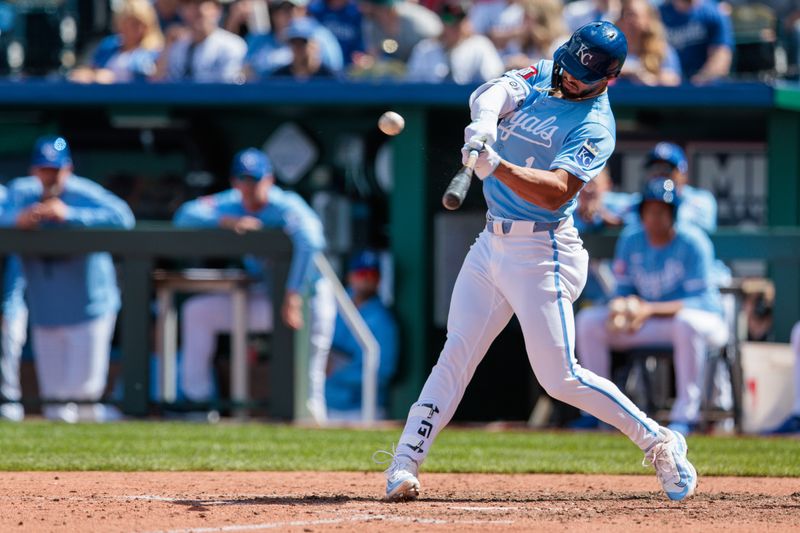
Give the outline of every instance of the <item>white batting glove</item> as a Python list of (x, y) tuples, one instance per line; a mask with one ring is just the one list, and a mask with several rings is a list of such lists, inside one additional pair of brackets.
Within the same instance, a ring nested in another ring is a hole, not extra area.
[(497, 134), (497, 117), (488, 116), (490, 117), (481, 117), (481, 119), (474, 121), (467, 126), (464, 131), (464, 135), (465, 143), (469, 143), (472, 138), (479, 137), (485, 139), (485, 143), (491, 147), (496, 142)]
[(462, 164), (466, 165), (469, 155), (472, 150), (477, 150), (479, 155), (474, 168), (474, 175), (483, 180), (493, 173), (500, 163), (501, 158), (488, 143), (486, 143), (482, 137), (474, 136), (462, 147)]

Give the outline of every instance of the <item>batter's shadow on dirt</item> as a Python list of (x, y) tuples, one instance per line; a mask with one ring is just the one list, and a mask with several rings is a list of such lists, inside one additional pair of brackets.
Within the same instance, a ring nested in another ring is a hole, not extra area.
[[(224, 506), (268, 506), (272, 505), (323, 506), (336, 506), (352, 502), (365, 503), (385, 503), (391, 505), (404, 505), (394, 502), (384, 502), (379, 497), (342, 495), (312, 495), (300, 496), (289, 495), (285, 496), (253, 496), (234, 498), (212, 499), (187, 499), (175, 500), (171, 502), (176, 505), (188, 507), (190, 511), (206, 511), (213, 507)], [(449, 495), (445, 497), (426, 497), (419, 499), (419, 503), (465, 504), (534, 504), (583, 501), (626, 500), (652, 500), (659, 499), (658, 493), (626, 492), (613, 492), (604, 494), (578, 495), (571, 493), (540, 493), (536, 495), (520, 497), (492, 497)]]

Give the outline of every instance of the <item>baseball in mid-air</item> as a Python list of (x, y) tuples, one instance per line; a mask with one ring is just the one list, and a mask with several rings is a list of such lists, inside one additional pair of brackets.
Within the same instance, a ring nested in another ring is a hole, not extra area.
[(385, 134), (391, 136), (397, 135), (404, 129), (405, 121), (401, 115), (392, 111), (387, 111), (381, 115), (378, 121), (378, 128)]

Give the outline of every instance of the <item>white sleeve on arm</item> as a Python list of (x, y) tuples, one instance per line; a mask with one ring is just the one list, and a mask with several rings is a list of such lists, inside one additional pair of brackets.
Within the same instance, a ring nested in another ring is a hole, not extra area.
[(530, 93), (531, 88), (526, 81), (513, 70), (500, 77), (484, 83), (475, 90), (470, 97), (470, 105), (471, 117), (473, 121), (484, 120), (487, 116), (502, 117), (516, 110), (525, 100)]

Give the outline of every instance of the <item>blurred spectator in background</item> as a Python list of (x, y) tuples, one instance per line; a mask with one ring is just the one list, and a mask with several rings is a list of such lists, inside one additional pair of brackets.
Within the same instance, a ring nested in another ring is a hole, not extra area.
[(340, 45), (345, 65), (351, 64), (355, 54), (364, 52), (365, 48), (362, 28), (363, 20), (356, 0), (313, 0), (308, 8), (309, 15), (318, 21), (334, 35)]
[[(369, 329), (373, 333), (380, 348), (380, 357), (378, 371), (378, 407), (376, 415), (378, 419), (386, 418), (389, 383), (395, 372), (397, 363), (398, 338), (397, 325), (391, 313), (383, 304), (378, 295), (380, 280), (380, 263), (378, 254), (371, 251), (364, 251), (354, 257), (350, 264), (347, 276), (348, 292)], [(358, 421), (362, 416), (362, 396), (364, 359), (362, 350), (340, 312), (337, 316), (326, 385), (326, 399), (329, 420)]]
[[(38, 257), (24, 255), (22, 259), (28, 301), (37, 376), (41, 398), (49, 403), (43, 409), (45, 418), (72, 423), (79, 421), (103, 421), (111, 417), (110, 411), (98, 402), (105, 390), (108, 371), (110, 345), (120, 304), (120, 298), (112, 257), (107, 253), (91, 253), (83, 255)], [(13, 180), (9, 186), (10, 210), (2, 217), (6, 221), (15, 221), (16, 227), (24, 229), (71, 227), (81, 228), (98, 227), (131, 229), (134, 225), (134, 216), (126, 203), (93, 181), (74, 175), (69, 147), (63, 138), (49, 136), (38, 139), (34, 148), (30, 176)]]
[(563, 5), (561, 0), (520, 0), (512, 4), (501, 14), (497, 24), (490, 30), (490, 36), (503, 57), (506, 69), (517, 69), (526, 67), (541, 59), (550, 59), (557, 48), (569, 38), (563, 18)]
[(334, 78), (338, 75), (322, 63), (319, 44), (314, 37), (315, 24), (308, 18), (294, 20), (286, 32), (286, 36), (292, 55), (291, 63), (278, 69), (272, 73), (272, 77), (290, 77), (297, 81), (302, 81), (312, 78)]
[(453, 82), (460, 84), (481, 83), (500, 76), (503, 72), (503, 65), (499, 55), (493, 44), (486, 36), (474, 34), (467, 16), (466, 5), (455, 0), (451, 0), (441, 5), (439, 15), (444, 28), (439, 38), (431, 38), (421, 41), (414, 47), (408, 64), (407, 81), (432, 83)]
[[(26, 341), (28, 312), (24, 299), (25, 282), (22, 273), (22, 266), (18, 256), (10, 255), (5, 258), (2, 302), (0, 330), (0, 420), (20, 421), (24, 420), (24, 409), (21, 403), (20, 364), (23, 348)], [(0, 186), (0, 215), (8, 208), (8, 195), (5, 187)], [(6, 224), (13, 224), (13, 221), (6, 219)]]
[(237, 0), (229, 4), (229, 8), (225, 20), (224, 29), (246, 39), (251, 35), (258, 35), (269, 33), (270, 26), (268, 0)]
[(475, 0), (472, 4), (469, 11), (469, 18), (475, 32), (481, 34), (488, 35), (493, 25), (495, 25), (501, 14), (511, 3), (507, 0)]
[(689, 185), (688, 180), (688, 161), (684, 152), (677, 144), (666, 142), (660, 142), (649, 153), (646, 160), (646, 174), (648, 178), (667, 176), (672, 179), (681, 195), (681, 206), (678, 211), (678, 221), (685, 224), (695, 225), (708, 233), (713, 233), (717, 227), (717, 205), (715, 197), (710, 191)]
[(243, 61), (247, 48), (246, 44), (240, 37), (225, 30), (220, 27), (221, 7), (217, 0), (180, 0), (180, 14), (186, 25), (187, 31), (171, 44), (167, 38), (167, 47), (158, 63), (156, 78), (171, 81), (190, 81), (210, 83), (233, 83), (241, 81)]
[(681, 72), (680, 61), (676, 52), (667, 41), (664, 27), (661, 22), (659, 13), (655, 7), (646, 0), (623, 0), (620, 18), (616, 24), (625, 35), (628, 42), (628, 56), (619, 78), (636, 83), (651, 86), (672, 86), (679, 85), (681, 81)]
[(75, 68), (68, 77), (73, 81), (85, 83), (104, 83), (144, 81), (155, 74), (157, 58), (162, 49), (164, 43), (155, 10), (149, 0), (125, 0), (118, 11), (114, 14), (113, 22), (116, 33), (103, 39), (94, 53), (90, 66)]
[[(319, 275), (313, 264), (313, 256), (324, 248), (325, 242), (321, 222), (314, 212), (299, 195), (281, 189), (274, 184), (271, 162), (264, 153), (252, 147), (235, 154), (231, 171), (231, 189), (185, 203), (175, 214), (174, 225), (182, 227), (220, 227), (240, 233), (268, 228), (281, 228), (293, 242), (293, 254), (281, 312), (284, 323), (296, 330), (303, 327), (303, 289), (311, 286), (310, 309), (310, 381), (308, 407), (315, 421), (321, 425), (326, 422), (325, 389), (326, 368), (335, 323), (336, 305), (330, 284)], [(191, 297), (182, 307), (182, 332), (183, 352), (181, 363), (181, 388), (190, 401), (202, 403), (211, 401), (213, 386), (211, 369), (217, 334), (231, 331), (231, 300), (229, 295), (210, 294)], [(248, 293), (248, 331), (271, 331), (273, 327), (272, 306), (265, 285), (259, 285)], [(252, 275), (263, 280), (265, 275), (263, 261), (253, 257), (245, 257), (245, 266)]]
[(415, 45), (425, 39), (438, 37), (442, 31), (441, 21), (435, 13), (420, 5), (407, 0), (362, 0), (360, 5), (364, 18), (364, 34), (366, 54), (356, 59), (356, 68), (362, 72), (377, 75), (390, 75), (401, 76), (405, 74), (405, 65), (408, 61)]
[(591, 22), (599, 21), (603, 20), (611, 22), (619, 19), (621, 8), (620, 0), (576, 0), (566, 4), (564, 8), (564, 18), (568, 28), (568, 32), (572, 33), (582, 26)]
[[(676, 214), (682, 197), (672, 179), (651, 179), (646, 183), (639, 207), (642, 224), (627, 227), (617, 242), (613, 271), (617, 278), (616, 296), (607, 307), (593, 307), (581, 311), (576, 318), (576, 344), (581, 365), (600, 376), (611, 376), (611, 349), (623, 350), (637, 347), (666, 345), (673, 347), (677, 397), (670, 413), (670, 429), (686, 434), (693, 429), (699, 416), (704, 366), (708, 348), (721, 348), (727, 340), (728, 330), (724, 321), (719, 293), (711, 278), (714, 255), (713, 245), (707, 235), (695, 227), (676, 224)], [(578, 427), (590, 427), (595, 420), (583, 414)]]
[(794, 368), (794, 383), (795, 393), (794, 402), (790, 416), (779, 425), (772, 433), (779, 434), (792, 434), (796, 433), (800, 434), (800, 321), (793, 328), (791, 334), (791, 343), (793, 351), (795, 355)]
[(153, 6), (156, 11), (159, 26), (163, 34), (167, 34), (171, 28), (183, 26), (183, 21), (180, 16), (179, 12), (180, 0), (153, 0)]
[(256, 80), (268, 77), (276, 70), (289, 64), (292, 60), (292, 51), (287, 40), (287, 31), (294, 21), (307, 20), (309, 25), (313, 25), (313, 38), (319, 45), (321, 61), (326, 68), (337, 73), (341, 71), (344, 64), (341, 47), (333, 34), (318, 22), (307, 17), (307, 0), (276, 0), (270, 3), (271, 32), (265, 34), (251, 35), (248, 39), (248, 47), (245, 59), (245, 75), (248, 80)]
[(697, 84), (712, 82), (729, 75), (731, 66), (733, 41), (730, 17), (723, 12), (724, 6), (713, 0), (666, 0), (660, 7), (660, 13), (667, 32), (669, 42), (676, 50), (680, 60), (683, 78)]

